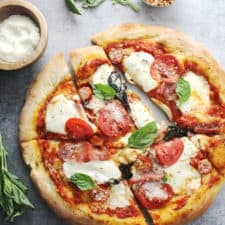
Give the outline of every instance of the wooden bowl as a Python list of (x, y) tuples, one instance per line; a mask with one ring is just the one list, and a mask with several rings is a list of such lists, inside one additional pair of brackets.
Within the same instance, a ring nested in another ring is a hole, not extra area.
[(14, 70), (21, 69), (31, 64), (32, 64), (38, 60), (44, 52), (46, 48), (48, 39), (48, 31), (47, 24), (44, 17), (40, 11), (33, 5), (27, 1), (19, 0), (2, 0), (4, 1), (0, 1), (0, 22), (8, 17), (12, 15), (17, 15), (15, 14), (24, 15), (30, 17), (36, 24), (39, 28), (40, 32), (40, 39), (37, 48), (32, 52), (30, 56), (29, 56), (23, 60), (18, 62), (12, 62), (14, 63), (4, 61), (0, 59), (0, 70)]

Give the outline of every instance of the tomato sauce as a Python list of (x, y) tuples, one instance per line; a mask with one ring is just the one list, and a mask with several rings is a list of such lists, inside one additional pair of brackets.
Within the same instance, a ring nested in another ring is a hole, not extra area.
[(106, 64), (110, 64), (110, 62), (106, 59), (95, 59), (91, 60), (87, 62), (79, 68), (77, 72), (76, 71), (76, 75), (77, 81), (79, 88), (82, 83), (82, 80), (86, 79), (92, 76), (96, 71), (100, 65)]
[(191, 196), (184, 196), (183, 198), (176, 200), (175, 204), (176, 203), (177, 204), (175, 208), (174, 209), (174, 210), (178, 210), (182, 208), (186, 205), (188, 200), (190, 197)]

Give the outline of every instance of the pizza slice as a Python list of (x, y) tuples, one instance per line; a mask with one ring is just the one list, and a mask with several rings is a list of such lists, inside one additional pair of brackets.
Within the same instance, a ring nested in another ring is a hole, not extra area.
[(41, 139), (45, 138), (52, 139), (79, 140), (87, 138), (93, 135), (96, 130), (96, 128), (88, 119), (83, 109), (78, 95), (73, 82), (72, 77), (69, 72), (69, 69), (61, 53), (59, 53), (49, 62), (37, 77), (28, 91), (25, 104), (20, 117), (20, 142), (29, 141), (37, 138)]
[(225, 98), (225, 92), (223, 86), (225, 79), (225, 75), (223, 71), (210, 54), (199, 44), (180, 32), (168, 28), (135, 24), (123, 24), (109, 29), (96, 35), (92, 40), (98, 45), (102, 46), (108, 55), (112, 63), (119, 66), (125, 74), (127, 80), (137, 85), (160, 107), (164, 110), (168, 117), (182, 127), (187, 127), (191, 130), (197, 133), (215, 134), (220, 133), (224, 133), (224, 126), (225, 110), (224, 106)]
[(105, 224), (110, 225), (118, 224), (122, 225), (127, 224), (139, 225), (146, 224), (145, 220), (139, 209), (126, 181), (121, 181), (121, 173), (116, 162), (110, 159), (107, 153), (94, 147), (90, 142), (86, 141), (71, 142), (67, 141), (56, 141), (44, 139), (38, 139), (31, 141), (21, 143), (22, 151), (25, 162), (31, 167), (31, 177), (33, 181), (38, 188), (42, 196), (55, 212), (71, 224)]
[[(140, 204), (146, 208), (152, 217), (154, 224), (162, 225), (167, 224), (184, 224), (198, 217), (206, 211), (217, 195), (224, 183), (224, 178), (218, 166), (225, 166), (224, 160), (219, 165), (215, 159), (212, 163), (210, 153), (218, 157), (215, 146), (212, 145), (212, 138), (204, 135), (193, 135), (195, 136), (175, 138), (168, 141), (162, 141), (150, 147), (147, 151), (143, 152), (137, 156), (137, 160), (126, 165), (130, 169), (131, 177), (129, 180), (129, 184), (132, 188), (135, 195)], [(225, 152), (223, 152), (223, 157)]]
[(129, 138), (133, 132), (146, 126), (150, 123), (155, 123), (155, 120), (151, 111), (133, 91), (127, 89), (126, 85), (116, 70), (111, 64), (102, 48), (97, 46), (91, 46), (83, 48), (77, 49), (71, 53), (70, 57), (72, 66), (74, 71), (79, 93), (84, 107), (89, 119), (93, 122), (98, 129), (98, 131), (91, 139), (91, 141), (94, 145), (107, 147), (113, 151), (113, 149), (121, 149), (127, 145)]

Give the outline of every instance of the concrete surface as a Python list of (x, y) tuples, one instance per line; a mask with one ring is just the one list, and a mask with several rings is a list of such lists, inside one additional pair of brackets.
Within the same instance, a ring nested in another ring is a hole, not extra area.
[[(90, 39), (92, 35), (110, 26), (126, 22), (137, 22), (141, 23), (162, 25), (178, 29), (190, 35), (195, 38), (206, 46), (225, 69), (225, 0), (179, 0), (172, 6), (165, 8), (152, 8), (148, 7), (140, 0), (136, 1), (141, 9), (139, 14), (134, 13), (130, 8), (117, 5), (112, 6), (110, 0), (106, 0), (100, 7), (90, 10), (85, 10), (82, 16), (73, 16), (67, 9), (63, 0), (31, 0), (45, 15), (49, 28), (49, 41), (47, 49), (43, 57), (34, 65), (21, 71), (13, 72), (8, 72), (0, 71), (0, 132), (2, 133), (4, 144), (8, 151), (8, 162), (10, 170), (18, 175), (29, 188), (29, 196), (36, 208), (34, 211), (29, 210), (21, 217), (16, 220), (13, 224), (18, 225), (63, 225), (64, 223), (54, 214), (40, 197), (36, 189), (29, 178), (29, 170), (24, 164), (22, 160), (18, 143), (18, 117), (24, 101), (25, 94), (29, 85), (45, 63), (58, 51), (63, 51), (68, 59), (68, 52), (72, 49), (90, 44)], [(223, 188), (214, 203), (202, 217), (188, 225), (224, 225), (225, 211), (225, 188)], [(3, 221), (3, 217), (0, 216), (0, 225), (6, 225), (10, 224)], [(159, 114), (158, 118), (162, 117), (161, 113), (155, 112)]]

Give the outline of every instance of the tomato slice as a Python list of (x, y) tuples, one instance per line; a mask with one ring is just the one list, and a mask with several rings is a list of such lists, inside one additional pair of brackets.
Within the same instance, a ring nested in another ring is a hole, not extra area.
[(127, 133), (130, 129), (130, 122), (131, 124), (130, 118), (122, 103), (116, 100), (117, 101), (112, 101), (107, 104), (104, 108), (100, 110), (98, 118), (98, 126), (103, 133), (107, 136), (112, 137), (118, 137), (123, 135)]
[(84, 142), (74, 143), (66, 143), (59, 148), (58, 154), (59, 158), (65, 161), (66, 160), (72, 160), (78, 162), (86, 162), (92, 160), (93, 156), (93, 148), (91, 144), (89, 142), (85, 141)]
[(92, 128), (88, 123), (81, 119), (77, 118), (72, 118), (66, 121), (65, 129), (70, 137), (74, 139), (80, 140), (83, 139), (91, 137), (94, 133)]
[(184, 148), (184, 145), (181, 139), (177, 138), (176, 138), (172, 140), (171, 141), (156, 145), (155, 148), (156, 156), (160, 164), (168, 166), (170, 166), (176, 162), (180, 157), (183, 152)]
[(177, 81), (180, 77), (182, 73), (182, 69), (180, 63), (179, 65), (179, 61), (175, 58), (175, 56), (168, 54), (163, 54), (163, 55), (155, 59), (155, 60), (151, 66), (151, 76), (156, 80), (160, 82), (161, 81), (165, 81), (173, 83), (176, 83)]
[(163, 184), (151, 182), (152, 183), (148, 182), (150, 183), (145, 183), (139, 186), (135, 191), (135, 195), (142, 205), (148, 209), (156, 209), (162, 207), (167, 203), (168, 203), (173, 196), (174, 194), (172, 187), (168, 184)]

